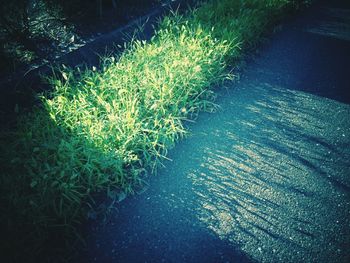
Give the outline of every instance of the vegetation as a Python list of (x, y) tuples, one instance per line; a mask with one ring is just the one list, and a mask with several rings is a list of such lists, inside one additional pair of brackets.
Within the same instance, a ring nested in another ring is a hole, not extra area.
[(60, 6), (49, 0), (14, 0), (10, 1), (4, 1), (0, 6), (0, 55), (3, 59), (0, 63), (0, 70), (4, 72), (8, 71), (15, 70), (18, 66), (31, 63), (39, 58), (47, 58), (50, 52), (61, 47), (66, 47), (73, 43), (71, 39), (75, 37), (73, 27), (67, 23), (66, 18), (62, 12)]
[(150, 41), (134, 40), (121, 54), (103, 59), (101, 69), (74, 70), (62, 67), (50, 81), (53, 90), (40, 96), (42, 104), (19, 119), (15, 130), (11, 128), (1, 134), (1, 163), (3, 170), (0, 179), (1, 203), (0, 212), (3, 237), (10, 237), (3, 246), (12, 253), (13, 249), (24, 252), (11, 260), (23, 261), (29, 255), (52, 255), (54, 246), (56, 255), (60, 254), (57, 244), (67, 241), (65, 248), (73, 246), (72, 240), (80, 235), (76, 229), (82, 220), (98, 210), (97, 197), (102, 196), (118, 201), (124, 194), (133, 193), (149, 171), (153, 172), (166, 157), (167, 151), (180, 138), (185, 135), (184, 121), (195, 116), (201, 110), (212, 111), (215, 107), (213, 101), (215, 95), (211, 88), (232, 76), (226, 67), (239, 59), (242, 49), (253, 46), (259, 39), (262, 33), (296, 2), (285, 0), (247, 0), (243, 1), (221, 0), (211, 0), (183, 15), (174, 12), (161, 21), (155, 34)]
[[(124, 20), (129, 20), (123, 13), (138, 14), (137, 9), (146, 9), (153, 4), (160, 2), (160, 0), (95, 0), (91, 1), (77, 0), (0, 0), (0, 75), (5, 74), (16, 70), (22, 66), (28, 66), (34, 63), (42, 64), (42, 62), (49, 61), (84, 44), (90, 36), (86, 35), (89, 28), (93, 29), (97, 27), (99, 32), (104, 31), (106, 24), (100, 25), (103, 19), (108, 20), (109, 24), (118, 25)], [(107, 17), (109, 13), (112, 17)], [(109, 8), (113, 11), (108, 12)], [(89, 32), (92, 34), (97, 32)]]

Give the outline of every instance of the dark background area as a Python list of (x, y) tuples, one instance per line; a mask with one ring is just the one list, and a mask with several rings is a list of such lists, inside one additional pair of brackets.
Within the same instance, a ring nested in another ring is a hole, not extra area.
[(76, 49), (102, 34), (110, 31), (145, 13), (157, 4), (161, 4), (162, 0), (92, 0), (88, 1), (80, 0), (15, 0), (9, 1), (1, 0), (0, 9), (0, 77), (7, 75), (25, 66), (32, 66), (39, 65), (45, 62), (53, 60), (64, 54)]

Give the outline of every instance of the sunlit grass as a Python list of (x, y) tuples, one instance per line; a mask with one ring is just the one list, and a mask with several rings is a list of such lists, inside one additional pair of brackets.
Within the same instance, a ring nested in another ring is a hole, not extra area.
[(9, 140), (8, 132), (2, 136), (5, 172), (1, 177), (2, 196), (7, 205), (1, 208), (1, 216), (11, 215), (8, 220), (8, 233), (30, 229), (35, 239), (38, 250), (51, 237), (48, 233), (50, 229), (57, 229), (66, 235), (75, 235), (75, 227), (94, 205), (96, 193), (103, 193), (113, 199), (121, 192), (132, 193), (134, 188), (141, 183), (147, 172), (154, 172), (166, 155), (169, 148), (186, 133), (184, 121), (195, 116), (201, 110), (213, 111), (215, 95), (211, 88), (232, 76), (226, 67), (240, 57), (242, 48), (251, 46), (258, 41), (261, 35), (291, 1), (282, 0), (268, 1), (241, 1), (223, 0), (209, 2), (185, 15), (174, 13), (164, 18), (150, 41), (134, 40), (120, 55), (104, 59), (100, 69), (75, 70), (63, 68), (51, 79), (52, 91), (41, 96), (42, 105), (37, 107), (33, 112), (20, 118), (17, 130)]

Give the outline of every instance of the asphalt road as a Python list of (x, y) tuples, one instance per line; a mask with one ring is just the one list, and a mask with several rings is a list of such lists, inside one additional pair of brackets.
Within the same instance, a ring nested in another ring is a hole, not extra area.
[(202, 113), (194, 124), (189, 125), (191, 135), (179, 143), (170, 153), (171, 161), (167, 161), (158, 174), (150, 179), (149, 189), (143, 193), (126, 199), (117, 205), (118, 211), (105, 226), (96, 222), (91, 225), (89, 231), (88, 249), (80, 258), (82, 262), (341, 262), (350, 262), (350, 46), (350, 8), (349, 1), (325, 1), (309, 11), (288, 23), (263, 46), (253, 60), (248, 62), (239, 80), (227, 84), (226, 88), (219, 89), (217, 103), (220, 107), (216, 113)]

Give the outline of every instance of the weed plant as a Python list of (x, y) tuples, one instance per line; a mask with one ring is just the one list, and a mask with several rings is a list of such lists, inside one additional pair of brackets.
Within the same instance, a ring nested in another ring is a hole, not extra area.
[[(133, 193), (133, 189), (141, 184), (146, 172), (154, 172), (166, 157), (168, 149), (186, 134), (183, 121), (195, 117), (200, 110), (210, 111), (215, 108), (213, 101), (216, 95), (210, 88), (232, 77), (226, 66), (240, 57), (243, 48), (253, 46), (268, 27), (294, 3), (287, 0), (211, 0), (183, 15), (175, 12), (164, 18), (150, 41), (135, 40), (117, 57), (104, 58), (100, 69), (75, 70), (64, 68), (50, 80), (53, 90), (41, 96), (41, 105), (19, 119), (15, 132), (3, 131), (1, 135), (1, 159), (3, 170), (0, 179), (2, 205), (0, 209), (4, 236), (13, 238), (5, 246), (9, 252), (13, 248), (23, 252), (27, 263), (29, 254), (39, 255), (52, 253), (47, 248), (55, 242), (67, 242), (78, 236), (77, 226), (95, 206), (96, 194), (116, 199), (120, 193)], [(16, 257), (12, 261), (20, 261), (24, 258)]]

